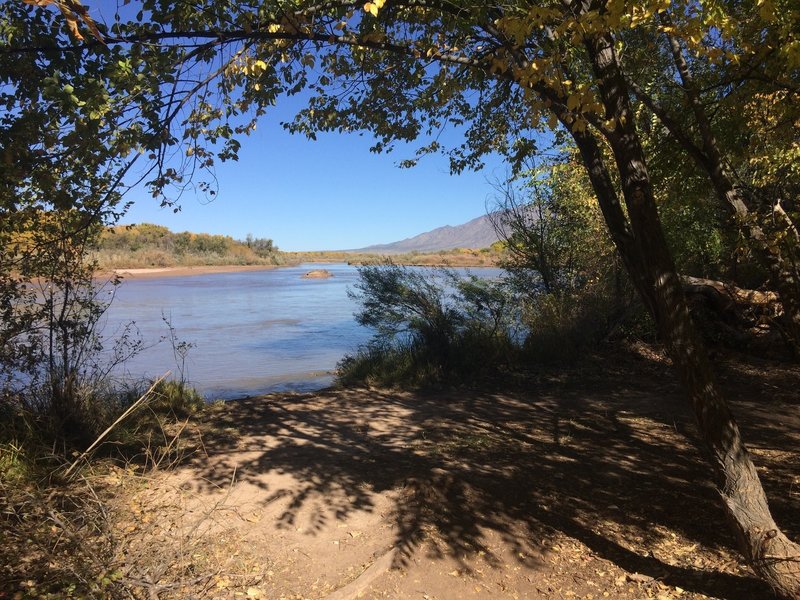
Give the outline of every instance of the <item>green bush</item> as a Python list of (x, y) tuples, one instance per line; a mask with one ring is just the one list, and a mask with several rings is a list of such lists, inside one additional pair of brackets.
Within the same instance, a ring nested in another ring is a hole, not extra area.
[(529, 361), (537, 363), (549, 363), (573, 360), (579, 357), (584, 351), (596, 348), (609, 332), (610, 307), (607, 299), (599, 293), (543, 293), (532, 300), (526, 308), (523, 318), (529, 332), (525, 341), (524, 352)]
[(595, 349), (602, 341), (627, 332), (640, 332), (647, 328), (638, 299), (623, 269), (583, 170), (574, 159), (574, 154), (568, 154), (563, 162), (548, 164), (532, 164), (519, 183), (512, 181), (501, 187), (500, 209), (495, 215), (505, 236), (506, 254), (501, 266), (508, 272), (507, 284), (521, 300), (519, 319), (525, 330), (524, 356), (527, 362), (555, 362), (575, 359), (588, 350)]
[(339, 364), (337, 382), (341, 385), (365, 384), (386, 387), (416, 387), (442, 380), (442, 370), (434, 364), (422, 357), (414, 346), (408, 343), (396, 342), (390, 345), (372, 343), (358, 349), (355, 354), (346, 356)]
[(519, 349), (515, 336), (507, 289), (502, 285), (472, 276), (464, 278), (451, 270), (439, 269), (428, 271), (388, 264), (359, 268), (360, 280), (351, 296), (362, 305), (355, 318), (360, 324), (374, 329), (375, 334), (370, 343), (339, 363), (339, 381), (343, 383), (362, 382), (387, 385), (415, 385), (452, 380), (470, 380), (509, 365)]
[(168, 412), (180, 416), (187, 416), (198, 412), (206, 403), (205, 398), (194, 388), (182, 381), (166, 380), (160, 380), (152, 390), (152, 398), (147, 405), (152, 409), (161, 412)]

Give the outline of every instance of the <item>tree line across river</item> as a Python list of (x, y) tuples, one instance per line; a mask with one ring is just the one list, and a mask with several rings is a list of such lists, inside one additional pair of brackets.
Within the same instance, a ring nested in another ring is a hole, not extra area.
[(186, 232), (175, 233), (163, 226), (145, 223), (141, 224), (116, 226), (106, 229), (99, 238), (95, 256), (101, 269), (122, 268), (212, 265), (275, 265), (284, 263), (282, 255), (271, 239), (254, 237), (250, 234), (243, 240), (237, 240), (229, 236)]

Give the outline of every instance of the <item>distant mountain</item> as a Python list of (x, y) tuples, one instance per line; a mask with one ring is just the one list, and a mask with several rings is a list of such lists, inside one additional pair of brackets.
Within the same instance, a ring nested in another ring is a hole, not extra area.
[(353, 252), (392, 254), (415, 252), (431, 252), (461, 248), (478, 249), (488, 247), (499, 239), (489, 216), (484, 215), (461, 225), (453, 226), (443, 226), (416, 236), (392, 243), (375, 245), (355, 250)]

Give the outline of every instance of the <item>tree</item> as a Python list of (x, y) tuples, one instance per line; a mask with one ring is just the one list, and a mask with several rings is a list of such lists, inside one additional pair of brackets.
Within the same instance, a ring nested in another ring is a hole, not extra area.
[[(99, 29), (106, 45), (96, 40), (68, 44), (63, 35), (54, 42), (39, 10), (32, 19), (40, 25), (37, 36), (4, 36), (3, 61), (41, 59), (40, 70), (69, 58), (86, 66), (73, 72), (79, 81), (99, 71), (109, 87), (120, 70), (134, 74), (134, 101), (120, 107), (130, 117), (116, 134), (150, 155), (155, 169), (150, 184), (156, 196), (171, 185), (185, 186), (185, 172), (237, 156), (237, 134), (244, 134), (281, 94), (308, 93), (308, 104), (287, 127), (312, 138), (320, 131), (370, 130), (376, 137), (374, 151), (391, 151), (394, 142), (427, 138), (418, 155), (403, 162), (408, 167), (428, 152), (446, 151), (454, 172), (479, 166), (485, 153), (503, 153), (514, 170), (537, 149), (536, 132), (548, 126), (571, 138), (578, 150), (611, 237), (634, 285), (655, 322), (687, 392), (721, 499), (748, 561), (784, 598), (800, 598), (800, 549), (780, 532), (769, 513), (766, 498), (731, 411), (718, 389), (706, 353), (693, 325), (660, 220), (634, 97), (645, 103), (653, 74), (635, 56), (679, 43), (699, 50), (695, 62), (723, 80), (735, 61), (746, 63), (751, 74), (763, 67), (775, 76), (761, 82), (761, 94), (796, 93), (800, 43), (796, 36), (797, 11), (787, 1), (780, 19), (769, 19), (773, 0), (687, 2), (606, 0), (470, 3), (458, 0), (266, 1), (214, 2), (200, 10), (189, 4), (142, 0), (139, 24), (120, 20)], [(699, 143), (708, 176), (718, 194), (731, 182), (718, 179), (719, 163), (710, 148), (716, 140), (703, 131), (708, 115), (702, 110), (693, 112), (693, 126), (701, 130)], [(791, 318), (791, 269), (779, 269), (773, 276)], [(464, 144), (444, 149), (434, 134), (448, 125), (464, 133)], [(102, 137), (100, 156), (128, 157), (124, 148)], [(673, 51), (688, 104), (696, 106), (694, 85), (686, 78)], [(753, 41), (777, 39), (787, 43), (763, 55)], [(170, 162), (168, 149), (180, 146), (182, 158)], [(759, 223), (743, 221), (756, 241)], [(20, 109), (10, 115), (13, 129)], [(47, 144), (43, 144), (44, 155), (53, 160)], [(11, 9), (18, 22), (20, 9)]]
[[(51, 45), (58, 39), (67, 40), (77, 31), (79, 21), (93, 28), (92, 20), (80, 19), (80, 3), (66, 0), (62, 8), (71, 18), (63, 22), (61, 15), (12, 2), (0, 4), (0, 103), (5, 109), (0, 117), (0, 388), (0, 402), (28, 408), (51, 417), (53, 434), (72, 437), (90, 433), (77, 425), (96, 425), (98, 406), (88, 407), (86, 389), (80, 389), (103, 370), (96, 365), (99, 335), (95, 327), (114, 289), (97, 284), (89, 249), (96, 243), (103, 224), (113, 222), (125, 209), (123, 180), (142, 154), (133, 151), (154, 146), (153, 123), (160, 123), (160, 112), (148, 108), (152, 97), (136, 99), (142, 81), (128, 68), (121, 49), (110, 50), (101, 45), (94, 51), (45, 54), (7, 52), (17, 42)], [(137, 345), (123, 332), (110, 360), (123, 360)]]
[(101, 354), (104, 341), (100, 331), (101, 320), (120, 281), (116, 278), (104, 283), (96, 278), (96, 266), (88, 251), (97, 244), (102, 226), (77, 209), (62, 210), (26, 210), (4, 215), (0, 238), (3, 248), (0, 258), (0, 291), (4, 296), (3, 316), (0, 331), (0, 407), (30, 411), (43, 421), (44, 433), (73, 441), (92, 439), (105, 407), (94, 401), (94, 395), (102, 386), (104, 377), (112, 367), (139, 351), (141, 343), (131, 335), (131, 327), (123, 328), (105, 355)]
[(613, 263), (613, 249), (606, 233), (603, 221), (574, 145), (562, 151), (564, 158), (546, 165), (531, 164), (517, 179), (496, 187), (500, 195), (498, 210), (490, 214), (496, 233), (504, 242), (507, 258), (502, 264), (529, 292), (536, 294), (539, 287), (547, 294), (578, 290), (591, 278), (597, 277)]
[[(729, 14), (720, 14), (721, 35), (727, 39), (722, 48), (706, 43), (703, 25), (713, 17), (691, 6), (660, 12), (651, 24), (653, 38), (660, 41), (655, 57), (637, 61), (638, 66), (656, 70), (648, 74), (647, 88), (627, 76), (628, 82), (637, 99), (658, 118), (670, 136), (706, 176), (720, 205), (726, 208), (755, 256), (769, 275), (772, 286), (780, 292), (784, 310), (782, 322), (784, 335), (797, 357), (800, 350), (800, 259), (798, 247), (796, 191), (800, 178), (796, 169), (798, 144), (791, 132), (798, 118), (797, 53), (800, 47), (793, 26), (798, 20), (797, 9), (759, 1), (759, 19), (747, 18), (745, 11), (754, 8), (747, 3), (730, 3)], [(754, 105), (766, 103), (772, 105), (761, 114), (768, 115), (762, 125), (755, 124), (751, 118), (741, 118), (742, 105), (752, 112)], [(763, 160), (764, 145), (771, 148), (769, 162)], [(713, 14), (714, 5), (706, 9)]]

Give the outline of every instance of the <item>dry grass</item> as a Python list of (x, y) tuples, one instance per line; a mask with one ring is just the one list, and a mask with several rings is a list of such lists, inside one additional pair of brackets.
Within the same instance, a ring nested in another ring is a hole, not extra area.
[[(0, 450), (3, 463), (0, 482), (0, 598), (181, 598), (211, 595), (230, 586), (249, 588), (261, 579), (264, 562), (241, 553), (241, 537), (229, 530), (230, 511), (225, 491), (211, 503), (198, 503), (194, 493), (164, 482), (164, 476), (194, 457), (202, 459), (205, 447), (199, 428), (189, 419), (180, 420), (149, 408), (150, 389), (132, 408), (146, 411), (137, 418), (148, 425), (124, 432), (123, 438), (134, 436), (143, 444), (138, 452), (131, 453), (131, 439), (125, 439), (124, 449), (106, 439), (123, 418), (109, 427), (87, 451), (69, 458), (49, 456), (47, 470), (34, 471), (26, 462), (25, 449), (7, 443)], [(92, 452), (97, 449), (105, 450), (106, 457), (115, 446), (124, 459), (96, 458)]]
[(394, 264), (409, 266), (440, 266), (463, 267), (497, 267), (502, 257), (500, 253), (487, 249), (478, 250), (468, 249), (454, 249), (456, 250), (426, 253), (412, 253), (388, 255), (345, 252), (296, 252), (284, 253), (286, 260), (291, 263), (302, 262), (344, 263), (362, 265), (382, 264), (389, 258)]

